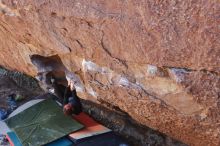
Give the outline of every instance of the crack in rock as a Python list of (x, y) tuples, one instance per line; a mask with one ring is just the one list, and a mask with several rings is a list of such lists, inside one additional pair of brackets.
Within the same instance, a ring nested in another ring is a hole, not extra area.
[(117, 61), (123, 65), (127, 68), (128, 68), (128, 66), (125, 60), (119, 59), (121, 58), (114, 57), (106, 46), (105, 47), (104, 40), (104, 32), (102, 29), (102, 36), (101, 41), (101, 45), (103, 49), (109, 56)]

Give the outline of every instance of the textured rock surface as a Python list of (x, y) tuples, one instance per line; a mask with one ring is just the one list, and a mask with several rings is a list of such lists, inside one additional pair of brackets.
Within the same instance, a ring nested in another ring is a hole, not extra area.
[[(67, 77), (77, 81), (77, 89), (81, 97), (100, 103), (113, 106), (128, 113), (134, 119), (144, 125), (149, 126), (191, 145), (220, 145), (220, 61), (220, 44), (219, 39), (220, 30), (219, 26), (220, 20), (220, 4), (218, 0), (203, 0), (199, 1), (191, 0), (182, 1), (174, 0), (138, 0), (115, 0), (109, 1), (97, 0), (5, 0), (0, 0), (0, 64), (8, 68), (22, 71), (34, 77), (38, 72), (53, 71), (59, 72), (63, 71)], [(36, 54), (40, 56), (31, 56)]]

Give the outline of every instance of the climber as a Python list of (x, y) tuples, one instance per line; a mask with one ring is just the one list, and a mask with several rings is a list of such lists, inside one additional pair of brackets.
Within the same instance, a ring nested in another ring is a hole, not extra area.
[(82, 112), (82, 105), (78, 96), (77, 95), (76, 90), (74, 86), (75, 82), (70, 80), (68, 80), (68, 88), (67, 86), (64, 96), (63, 105), (63, 107), (64, 105), (63, 110), (66, 115), (70, 115), (75, 114), (77, 115)]
[(68, 86), (66, 87), (56, 82), (58, 81), (52, 76), (50, 76), (53, 89), (50, 89), (54, 91), (52, 93), (59, 97), (58, 101), (62, 101), (60, 102), (63, 103), (63, 110), (66, 115), (70, 115), (74, 114), (78, 115), (81, 111), (82, 113), (82, 106), (79, 97), (77, 95), (75, 87), (74, 88), (75, 82), (69, 79), (67, 79), (68, 81)]
[(67, 87), (60, 83), (57, 78), (55, 78), (53, 74), (51, 72), (47, 72), (43, 74), (37, 74), (39, 75), (35, 78), (39, 80), (42, 87), (44, 87), (45, 91), (49, 91), (50, 93), (54, 94), (56, 98), (53, 99), (59, 101), (57, 102), (63, 103), (63, 110), (66, 115), (77, 114), (79, 114), (82, 110), (82, 106), (80, 100), (77, 95), (76, 92), (74, 85), (75, 83), (71, 79), (67, 79), (68, 83), (68, 85)]

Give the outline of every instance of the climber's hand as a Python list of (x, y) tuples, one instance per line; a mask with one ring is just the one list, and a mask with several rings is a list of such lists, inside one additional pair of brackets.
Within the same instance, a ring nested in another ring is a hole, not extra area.
[(67, 104), (63, 107), (63, 111), (65, 115), (72, 115), (74, 107), (73, 109), (73, 107), (70, 103), (68, 104)]
[(69, 80), (68, 82), (68, 86), (69, 86), (71, 91), (75, 90), (75, 87), (76, 81)]

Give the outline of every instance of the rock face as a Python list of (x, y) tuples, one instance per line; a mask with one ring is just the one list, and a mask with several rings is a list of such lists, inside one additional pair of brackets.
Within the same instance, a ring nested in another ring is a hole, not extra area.
[(109, 1), (99, 0), (0, 0), (0, 64), (5, 67), (24, 72), (33, 76), (45, 72), (52, 72), (76, 81), (77, 90), (81, 97), (101, 104), (113, 106), (127, 113), (138, 122), (156, 129), (188, 144), (201, 146), (212, 145), (220, 145), (220, 44), (219, 40), (220, 34), (220, 4), (218, 0), (187, 0), (183, 1), (173, 0), (113, 0)]

